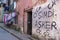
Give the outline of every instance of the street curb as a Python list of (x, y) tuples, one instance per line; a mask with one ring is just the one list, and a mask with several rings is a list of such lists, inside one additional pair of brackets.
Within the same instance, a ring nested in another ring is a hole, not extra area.
[(0, 28), (1, 28), (9, 33), (15, 37), (20, 40), (24, 40), (20, 38), (14, 34), (9, 31), (3, 27), (0, 26)]
[(5, 25), (2, 23), (1, 22), (0, 28), (1, 28), (9, 33), (13, 36), (20, 40), (38, 40), (29, 35), (23, 34), (21, 34), (21, 33), (9, 28)]

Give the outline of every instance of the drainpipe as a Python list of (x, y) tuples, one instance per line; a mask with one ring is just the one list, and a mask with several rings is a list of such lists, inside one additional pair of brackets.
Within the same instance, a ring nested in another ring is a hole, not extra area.
[[(24, 11), (23, 18), (23, 33), (25, 33), (24, 28), (24, 16), (25, 12)], [(24, 8), (24, 10), (25, 10), (25, 9)]]

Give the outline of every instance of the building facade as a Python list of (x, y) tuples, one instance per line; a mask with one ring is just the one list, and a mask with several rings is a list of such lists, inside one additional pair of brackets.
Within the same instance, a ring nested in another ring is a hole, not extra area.
[(24, 11), (27, 10), (25, 11), (29, 10), (28, 11), (32, 8), (32, 0), (19, 0), (15, 3), (17, 4), (16, 7), (16, 11), (19, 13), (18, 18), (18, 27), (22, 29), (21, 30), (25, 33), (27, 33), (27, 12)]
[(32, 10), (34, 6), (45, 3), (47, 1), (45, 0), (35, 0), (37, 1), (33, 0), (17, 0), (16, 3), (16, 11), (19, 13), (18, 18), (18, 28), (21, 28), (22, 32), (28, 34), (30, 34), (31, 36), (32, 32)]
[[(52, 37), (53, 38), (54, 37), (55, 38), (57, 35), (55, 35), (56, 34), (55, 32), (57, 28), (56, 21), (59, 24), (57, 20), (59, 20), (59, 19), (57, 19), (57, 17), (59, 18), (57, 15), (58, 14), (58, 12), (54, 12), (54, 9), (59, 10), (57, 8), (59, 7), (55, 6), (55, 3), (56, 1), (55, 0), (51, 1), (51, 0), (36, 0), (36, 1), (35, 0), (18, 0), (16, 3), (18, 5), (16, 7), (16, 11), (19, 12), (19, 15), (18, 15), (18, 28), (21, 28), (22, 32), (30, 35), (37, 35), (38, 37), (42, 37), (43, 38), (44, 35), (45, 37)], [(42, 10), (42, 13), (40, 15), (39, 12), (41, 12), (40, 10), (40, 8), (42, 8), (41, 10)], [(58, 5), (58, 0), (56, 5)], [(40, 17), (43, 17), (40, 19)], [(57, 13), (57, 14), (54, 13)], [(36, 13), (36, 12), (38, 12)], [(43, 13), (43, 12), (45, 12)], [(47, 12), (49, 12), (47, 13)], [(52, 6), (51, 5), (52, 5)], [(56, 8), (55, 8), (56, 7)], [(46, 11), (47, 11), (47, 12)], [(41, 35), (40, 35), (41, 34)]]
[(43, 5), (38, 4), (38, 5), (33, 7), (32, 14), (32, 35), (34, 35), (38, 37), (42, 40), (60, 40), (59, 35), (60, 37), (60, 31), (59, 33), (60, 27), (60, 22), (59, 24), (60, 20), (59, 22), (60, 18), (59, 20), (60, 16), (60, 13), (59, 15), (60, 11), (59, 8), (60, 10), (59, 6), (60, 6), (59, 2), (60, 4), (60, 0), (56, 1), (58, 0), (47, 0), (46, 3), (42, 4)]

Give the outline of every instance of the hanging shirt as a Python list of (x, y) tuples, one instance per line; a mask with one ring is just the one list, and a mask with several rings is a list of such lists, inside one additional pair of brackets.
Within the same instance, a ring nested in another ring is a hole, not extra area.
[(15, 14), (17, 13), (13, 12), (12, 13), (12, 17), (13, 17), (17, 16)]
[(6, 4), (7, 2), (7, 0), (1, 0), (2, 3)]
[(9, 11), (9, 6), (6, 6), (4, 10), (5, 11)]
[(14, 17), (16, 16), (15, 13), (16, 12), (13, 12), (9, 14), (7, 20), (10, 24), (13, 20), (14, 23)]
[(6, 23), (7, 25), (7, 18), (8, 14), (4, 14), (3, 20), (5, 25)]

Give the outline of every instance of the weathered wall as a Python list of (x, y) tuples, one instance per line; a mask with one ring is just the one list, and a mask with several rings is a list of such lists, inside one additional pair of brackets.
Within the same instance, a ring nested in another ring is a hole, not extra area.
[[(33, 15), (32, 20), (33, 18), (32, 22), (33, 21), (32, 25), (33, 23), (32, 28), (32, 32), (35, 36), (36, 35), (40, 37), (44, 37), (42, 38), (46, 37), (49, 38), (47, 37), (52, 38), (56, 38), (56, 40), (57, 40), (59, 36), (57, 35), (60, 35), (59, 30), (60, 29), (59, 25), (60, 23), (59, 24), (60, 20), (59, 22), (60, 18), (59, 20), (60, 16), (59, 12), (60, 14), (59, 7), (59, 3), (60, 1), (56, 1), (56, 2), (54, 0), (52, 1), (48, 1), (44, 4), (33, 7), (33, 13), (32, 17)], [(56, 5), (54, 4), (56, 3)]]
[[(32, 0), (18, 0), (20, 1), (16, 2), (17, 3), (16, 7), (16, 11), (19, 12), (18, 19), (18, 27), (20, 27), (23, 32), (23, 28), (25, 33), (27, 32), (27, 12), (23, 12), (26, 10), (32, 7)], [(24, 21), (24, 22), (23, 23), (23, 21)]]
[(35, 6), (40, 5), (46, 2), (48, 0), (32, 0), (32, 5)]

